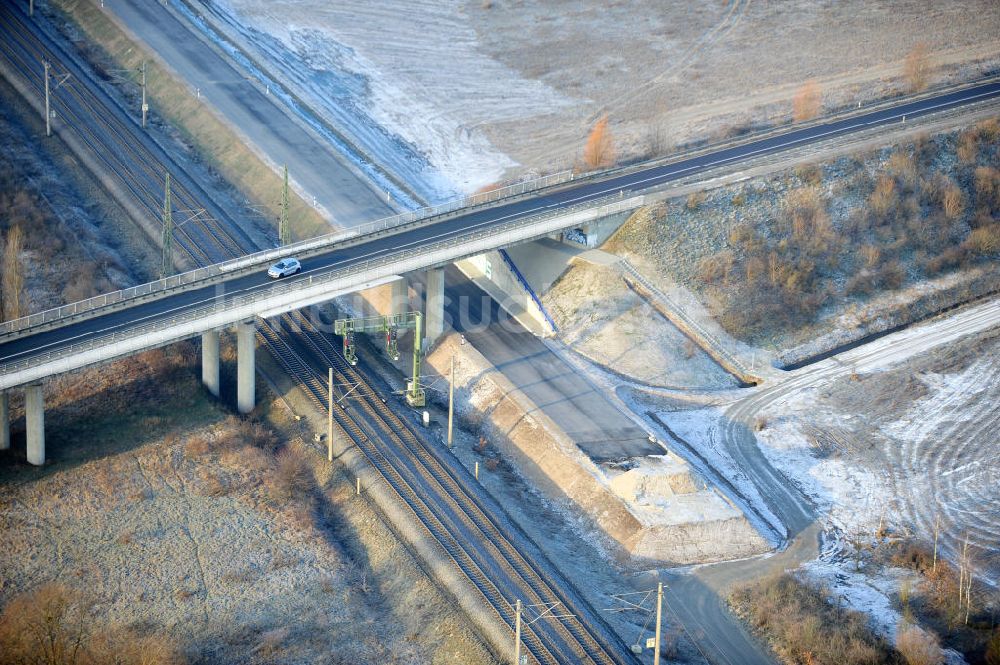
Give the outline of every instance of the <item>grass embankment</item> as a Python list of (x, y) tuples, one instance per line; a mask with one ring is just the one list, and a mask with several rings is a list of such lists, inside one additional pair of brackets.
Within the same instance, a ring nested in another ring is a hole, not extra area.
[(960, 131), (921, 136), (910, 142), (822, 163), (802, 166), (769, 177), (675, 199), (655, 208), (644, 223), (625, 226), (605, 247), (614, 252), (630, 252), (646, 259), (667, 277), (701, 294), (723, 327), (736, 337), (761, 345), (791, 339), (822, 322), (851, 311), (862, 317), (869, 302), (948, 275), (955, 293), (908, 294), (910, 313), (921, 316), (922, 298), (935, 301), (937, 308), (965, 300), (990, 289), (1000, 252), (1000, 172), (996, 169), (1000, 138), (1000, 125), (995, 117)]
[[(103, 11), (93, 3), (74, 0), (54, 0), (52, 4), (66, 14), (118, 68), (134, 71), (147, 61), (147, 93), (151, 109), (173, 125), (205, 161), (255, 205), (263, 206), (268, 219), (278, 219), (282, 185), (281, 176), (266, 165), (212, 109), (198, 99), (188, 85), (174, 76), (145, 45), (132, 39)], [(291, 191), (289, 214), (293, 239), (305, 239), (330, 231), (330, 225), (312, 208)]]

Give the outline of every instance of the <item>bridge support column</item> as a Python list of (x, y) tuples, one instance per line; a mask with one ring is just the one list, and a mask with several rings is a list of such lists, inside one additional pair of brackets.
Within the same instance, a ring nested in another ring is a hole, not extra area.
[(405, 276), (391, 283), (391, 292), (390, 315), (399, 315), (409, 311), (409, 284), (408, 280)]
[(10, 448), (9, 402), (9, 399), (7, 391), (0, 391), (0, 450), (6, 450)]
[(444, 322), (444, 268), (433, 268), (426, 271), (425, 314), (425, 339), (428, 346), (432, 345), (443, 332)]
[(40, 466), (45, 463), (44, 407), (44, 400), (41, 383), (26, 385), (25, 394), (25, 406), (27, 453), (27, 461), (32, 465)]
[(237, 408), (240, 413), (247, 414), (255, 408), (255, 320), (238, 323), (236, 327), (237, 337)]
[(202, 334), (201, 338), (202, 348), (202, 380), (204, 385), (212, 395), (218, 398), (220, 394), (220, 369), (219, 360), (220, 352), (219, 331), (209, 331)]

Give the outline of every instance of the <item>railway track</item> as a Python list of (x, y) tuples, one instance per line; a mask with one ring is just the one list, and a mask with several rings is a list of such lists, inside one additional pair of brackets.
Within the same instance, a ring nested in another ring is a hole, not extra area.
[[(465, 468), (457, 469), (385, 403), (367, 378), (345, 361), (331, 341), (299, 311), (262, 321), (256, 330), (259, 343), (266, 348), (319, 409), (326, 411), (328, 396), (325, 373), (316, 368), (333, 367), (338, 382), (360, 386), (351, 394), (360, 409), (356, 415), (335, 404), (333, 416), (341, 430), (356, 444), (394, 495), (411, 509), (416, 519), (474, 586), (498, 621), (514, 631), (514, 598), (531, 605), (553, 607), (564, 617), (550, 616), (521, 628), (525, 652), (537, 663), (610, 663), (635, 662), (628, 649), (491, 499), (468, 489), (474, 484)], [(39, 96), (43, 95), (43, 61), (59, 69), (56, 80), (71, 75), (52, 95), (52, 106), (58, 117), (57, 132), (73, 132), (103, 169), (111, 173), (139, 210), (149, 214), (151, 220), (160, 220), (163, 191), (164, 165), (172, 162), (133, 122), (122, 121), (113, 101), (56, 45), (37, 30), (30, 30), (21, 9), (7, 5), (0, 10), (0, 30), (7, 35), (0, 45), (0, 57)], [(174, 228), (177, 245), (197, 267), (258, 250), (226, 211), (216, 208), (210, 197), (177, 166), (171, 169), (173, 200), (191, 216)]]

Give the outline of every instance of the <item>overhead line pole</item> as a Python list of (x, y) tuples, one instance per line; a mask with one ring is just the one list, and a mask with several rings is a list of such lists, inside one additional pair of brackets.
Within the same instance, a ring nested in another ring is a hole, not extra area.
[(146, 128), (148, 106), (146, 96), (146, 62), (144, 59), (141, 66), (142, 80), (142, 103), (141, 107), (142, 117), (141, 127)]
[(161, 265), (161, 279), (170, 276), (173, 272), (172, 254), (173, 236), (172, 208), (171, 204), (170, 176), (167, 172), (165, 182), (165, 191), (163, 213), (162, 246)]
[(50, 107), (50, 94), (49, 75), (50, 65), (47, 60), (43, 62), (44, 68), (45, 105), (46, 136), (51, 136)]
[(662, 612), (663, 590), (663, 585), (660, 581), (658, 584), (657, 599), (656, 619), (654, 651), (654, 665), (660, 665), (661, 641), (661, 620)]
[(279, 244), (282, 246), (289, 244), (291, 240), (289, 225), (289, 202), (288, 179), (288, 168), (286, 164), (283, 169), (283, 182), (280, 207), (279, 226)]
[(455, 362), (454, 353), (452, 353), (451, 360), (450, 374), (449, 395), (448, 428), (447, 426), (447, 444), (450, 449), (452, 447), (453, 439), (453, 423), (454, 401), (455, 367)]
[(521, 624), (522, 602), (518, 599), (516, 603), (515, 634), (515, 642), (514, 665), (520, 665), (521, 659), (520, 650), (521, 652)]
[(328, 461), (333, 462), (333, 411), (334, 403), (333, 380), (333, 369), (331, 366), (328, 371), (328, 412), (327, 445)]

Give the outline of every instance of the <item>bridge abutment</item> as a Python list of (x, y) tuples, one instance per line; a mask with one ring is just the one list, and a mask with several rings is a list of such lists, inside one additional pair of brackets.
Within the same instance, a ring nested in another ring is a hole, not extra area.
[(433, 268), (426, 271), (425, 316), (425, 341), (429, 348), (443, 332), (444, 324), (444, 291), (445, 277), (444, 268)]
[(247, 414), (255, 408), (255, 320), (250, 320), (236, 324), (237, 342), (237, 408), (240, 413)]
[(45, 463), (44, 401), (41, 383), (26, 385), (25, 392), (25, 408), (27, 451), (27, 461), (32, 465), (40, 466)]
[(10, 435), (9, 412), (9, 399), (7, 391), (0, 391), (0, 450), (6, 450), (10, 448)]
[(218, 398), (220, 394), (220, 367), (219, 363), (220, 351), (219, 332), (215, 330), (204, 332), (201, 337), (202, 347), (202, 382), (208, 390), (214, 397)]

